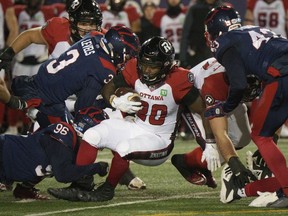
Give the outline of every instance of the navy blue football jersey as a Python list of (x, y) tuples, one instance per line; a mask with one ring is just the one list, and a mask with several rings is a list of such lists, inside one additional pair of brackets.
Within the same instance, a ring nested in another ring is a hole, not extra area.
[(35, 81), (39, 88), (39, 95), (45, 104), (50, 104), (63, 103), (68, 96), (75, 94), (82, 97), (83, 102), (85, 101), (85, 107), (93, 104), (97, 96), (101, 94), (101, 90), (104, 85), (112, 79), (116, 72), (116, 68), (112, 63), (109, 56), (100, 46), (100, 41), (103, 36), (102, 35), (92, 36), (89, 35), (84, 38), (72, 46), (57, 59), (52, 59), (42, 64), (38, 72), (34, 77)]
[(270, 64), (285, 53), (288, 53), (288, 40), (267, 29), (262, 28), (254, 26), (244, 26), (237, 29), (224, 33), (216, 39), (213, 43), (213, 48), (211, 49), (215, 56), (218, 61), (222, 64), (222, 57), (225, 52), (232, 47), (235, 48), (240, 56), (241, 60), (244, 65), (246, 75), (250, 74), (254, 74), (258, 76), (261, 80), (266, 80), (270, 78), (267, 75), (267, 69)]
[(27, 136), (3, 135), (0, 138), (0, 152), (2, 152), (0, 156), (0, 180), (9, 181), (23, 181), (38, 182), (43, 178), (53, 175), (57, 181), (65, 183), (77, 181), (84, 176), (89, 175), (93, 175), (100, 172), (103, 172), (103, 168), (101, 164), (97, 163), (86, 165), (77, 166), (75, 162), (78, 150), (80, 144), (76, 132), (72, 126), (64, 122), (60, 122), (51, 125), (46, 128)]
[(46, 177), (52, 175), (52, 167), (49, 158), (45, 149), (41, 143), (41, 139), (46, 135), (58, 141), (58, 145), (64, 145), (71, 156), (75, 158), (75, 153), (73, 149), (76, 144), (76, 133), (72, 126), (66, 123), (57, 123), (59, 124), (54, 124), (42, 130), (31, 135), (26, 136), (4, 135), (5, 140), (2, 147), (3, 155), (2, 153), (3, 167), (4, 172), (6, 180), (21, 181), (36, 181), (40, 178)]

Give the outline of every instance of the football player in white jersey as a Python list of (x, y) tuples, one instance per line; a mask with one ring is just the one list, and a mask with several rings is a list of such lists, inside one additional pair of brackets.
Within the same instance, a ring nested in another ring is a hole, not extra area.
[[(197, 148), (190, 152), (185, 154), (174, 154), (171, 160), (173, 164), (187, 181), (193, 184), (200, 185), (206, 185), (209, 187), (216, 188), (217, 184), (209, 171), (214, 171), (219, 167), (217, 165), (226, 161), (230, 163), (229, 161), (232, 157), (239, 159), (235, 150), (241, 149), (250, 143), (251, 139), (250, 134), (251, 130), (247, 113), (247, 108), (245, 104), (241, 103), (236, 109), (227, 116), (213, 119), (213, 125), (217, 125), (217, 130), (213, 130), (214, 135), (217, 142), (220, 142), (223, 147), (222, 149), (225, 149), (224, 154), (220, 156), (218, 164), (210, 164), (213, 166), (208, 166), (202, 163), (204, 154), (201, 148)], [(225, 68), (214, 58), (210, 58), (203, 61), (190, 70), (193, 75), (194, 75), (195, 85), (199, 90), (202, 96), (205, 100), (206, 106), (210, 106), (220, 101), (225, 101), (227, 97), (229, 85), (226, 77), (225, 76)], [(257, 79), (251, 78), (250, 88), (245, 97), (245, 102), (253, 100), (260, 93), (260, 83)], [(204, 131), (199, 124), (196, 125), (201, 132), (197, 134), (193, 130), (196, 140), (202, 139), (205, 135)], [(234, 173), (239, 171), (235, 169)], [(255, 94), (251, 94), (252, 91)]]
[(248, 0), (247, 8), (245, 16), (245, 25), (254, 25), (269, 29), (273, 31), (278, 34), (280, 34), (285, 37), (287, 37), (288, 23), (288, 1), (284, 0)]
[(160, 27), (161, 32), (161, 36), (165, 37), (166, 38), (170, 41), (171, 41), (174, 47), (175, 51), (175, 59), (179, 59), (180, 48), (180, 44), (182, 33), (182, 31), (185, 19), (186, 8), (181, 5), (181, 1), (179, 0), (167, 0), (167, 4), (168, 6), (166, 10), (160, 10), (156, 11), (154, 15), (155, 23), (158, 27)]
[[(173, 149), (175, 137), (182, 106), (188, 107), (190, 111), (195, 112), (202, 116), (206, 105), (200, 96), (198, 89), (194, 87), (193, 75), (187, 70), (178, 66), (174, 61), (175, 54), (173, 44), (168, 40), (159, 36), (155, 36), (148, 40), (142, 45), (138, 59), (133, 59), (127, 62), (121, 74), (113, 78), (103, 89), (103, 96), (113, 107), (126, 113), (135, 114), (135, 118), (131, 120), (121, 119), (110, 119), (86, 131), (83, 138), (90, 147), (91, 152), (104, 148), (112, 149), (115, 153), (112, 162), (110, 171), (105, 183), (92, 192), (79, 192), (78, 197), (80, 201), (104, 201), (111, 200), (114, 196), (114, 192), (119, 180), (128, 168), (131, 160), (139, 164), (149, 166), (156, 166), (165, 162)], [(141, 98), (141, 102), (133, 102), (128, 99), (133, 93), (129, 92), (120, 96), (114, 95), (115, 90), (120, 87), (129, 87), (135, 90)], [(203, 117), (203, 123), (205, 127), (206, 131), (207, 142), (214, 142), (212, 134), (207, 120)], [(89, 163), (95, 160), (92, 156)], [(82, 157), (80, 153), (77, 157)]]

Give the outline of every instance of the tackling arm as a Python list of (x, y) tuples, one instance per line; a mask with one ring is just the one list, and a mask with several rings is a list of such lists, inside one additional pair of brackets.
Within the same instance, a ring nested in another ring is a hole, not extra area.
[(211, 128), (215, 137), (216, 142), (219, 150), (222, 156), (227, 163), (231, 157), (238, 157), (232, 142), (227, 133), (228, 125), (227, 118), (225, 115), (224, 117), (220, 117), (214, 118), (210, 120), (209, 121)]
[(5, 15), (5, 20), (7, 27), (9, 31), (9, 34), (7, 38), (6, 45), (8, 45), (9, 46), (12, 41), (18, 36), (19, 32), (18, 22), (17, 18), (15, 14), (15, 9), (12, 7), (8, 8), (7, 9)]
[(41, 30), (42, 27), (38, 27), (36, 28), (32, 28), (27, 30), (23, 32), (14, 40), (10, 46), (16, 54), (33, 43), (38, 44), (42, 44), (47, 45), (47, 43), (45, 39), (44, 39), (42, 35)]

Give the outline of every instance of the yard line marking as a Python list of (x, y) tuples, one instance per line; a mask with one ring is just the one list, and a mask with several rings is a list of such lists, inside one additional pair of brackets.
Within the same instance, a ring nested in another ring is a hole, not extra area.
[(62, 210), (49, 212), (44, 212), (40, 213), (30, 214), (24, 215), (27, 216), (41, 216), (57, 214), (72, 212), (81, 211), (91, 209), (107, 208), (111, 207), (115, 207), (125, 205), (129, 205), (143, 203), (159, 201), (163, 201), (167, 200), (185, 198), (193, 198), (198, 197), (202, 195), (210, 195), (217, 194), (220, 192), (216, 191), (218, 192), (204, 192), (194, 193), (191, 195), (173, 196), (162, 198), (156, 199), (152, 199), (133, 201), (125, 202), (112, 204), (96, 206), (88, 207), (77, 208), (71, 209)]

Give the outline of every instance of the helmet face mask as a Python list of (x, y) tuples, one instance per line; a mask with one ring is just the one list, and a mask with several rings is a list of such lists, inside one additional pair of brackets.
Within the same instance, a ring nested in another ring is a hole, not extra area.
[(106, 112), (101, 109), (100, 109), (96, 107), (92, 106), (81, 110), (77, 112), (73, 121), (73, 126), (79, 137), (83, 137), (83, 135), (85, 132), (87, 130), (92, 127), (97, 125), (102, 121), (109, 118), (109, 117)]
[(138, 56), (138, 53), (140, 48), (140, 44), (138, 36), (134, 33), (133, 34), (132, 30), (124, 26), (115, 26), (110, 28), (104, 36), (101, 41), (102, 45), (107, 53), (109, 54), (110, 58), (115, 66), (116, 68), (120, 65), (122, 65), (127, 61)]
[(240, 27), (241, 27), (241, 19), (239, 13), (234, 9), (230, 7), (226, 6), (222, 6), (214, 8), (208, 13), (208, 14), (205, 20), (205, 31), (204, 35), (209, 45), (217, 38), (224, 33)]
[(103, 19), (101, 10), (96, 0), (73, 0), (69, 5), (67, 11), (68, 11), (71, 30), (71, 35), (74, 42), (76, 42), (81, 39), (85, 34), (95, 30), (97, 31), (101, 31), (102, 19)]
[(141, 81), (149, 86), (156, 84), (164, 80), (167, 74), (170, 72), (171, 68), (174, 64), (175, 52), (172, 43), (163, 37), (156, 36), (144, 42), (142, 46), (139, 54), (138, 63), (138, 71)]

